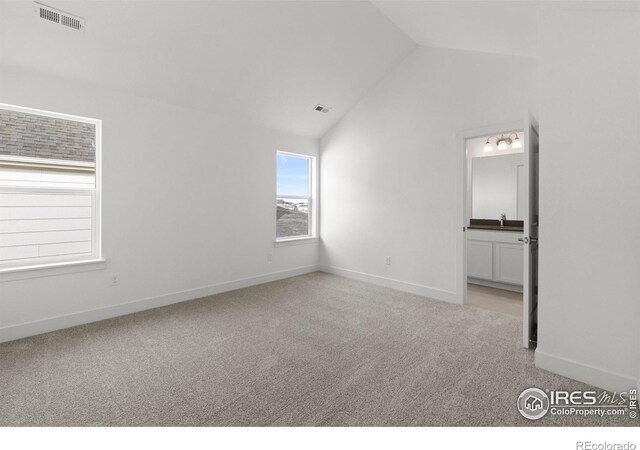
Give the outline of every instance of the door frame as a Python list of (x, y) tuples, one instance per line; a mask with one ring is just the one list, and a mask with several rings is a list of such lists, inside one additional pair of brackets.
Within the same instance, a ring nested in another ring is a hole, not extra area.
[(524, 224), (524, 267), (525, 271), (523, 282), (523, 347), (528, 348), (535, 342), (533, 339), (537, 331), (538, 301), (539, 248), (538, 242), (539, 232), (539, 124), (533, 115), (529, 114), (525, 121), (526, 129), (523, 143), (526, 150), (525, 166), (528, 180), (527, 207)]
[(457, 236), (456, 299), (458, 303), (463, 305), (467, 303), (467, 253), (466, 249), (467, 195), (467, 157), (466, 140), (491, 135), (503, 134), (509, 131), (517, 131), (524, 130), (525, 124), (523, 120), (517, 122), (511, 122), (464, 130), (457, 132), (455, 136), (455, 145), (457, 157), (458, 190), (457, 195), (458, 200), (457, 223)]

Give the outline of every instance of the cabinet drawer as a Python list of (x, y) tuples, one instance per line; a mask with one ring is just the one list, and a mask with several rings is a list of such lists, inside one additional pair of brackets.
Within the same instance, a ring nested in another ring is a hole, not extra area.
[(523, 238), (523, 233), (519, 232), (501, 231), (482, 230), (474, 229), (467, 229), (467, 238), (476, 241), (483, 241), (498, 242), (518, 244), (519, 243), (518, 238)]

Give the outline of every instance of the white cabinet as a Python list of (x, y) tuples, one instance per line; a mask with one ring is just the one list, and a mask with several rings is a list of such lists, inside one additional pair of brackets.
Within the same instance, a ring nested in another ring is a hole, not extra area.
[(523, 248), (522, 244), (497, 243), (493, 243), (494, 253), (494, 281), (519, 285), (523, 285)]
[(493, 244), (490, 242), (467, 240), (467, 270), (468, 276), (480, 279), (493, 280)]
[(475, 230), (470, 229), (467, 234), (467, 273), (469, 277), (482, 280), (513, 285), (523, 285), (523, 245), (517, 240), (523, 235), (519, 233), (500, 231)]

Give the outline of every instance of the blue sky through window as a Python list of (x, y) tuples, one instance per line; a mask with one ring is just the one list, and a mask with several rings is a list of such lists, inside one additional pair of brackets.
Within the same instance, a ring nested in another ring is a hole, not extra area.
[(309, 159), (282, 154), (278, 154), (276, 158), (277, 166), (277, 195), (281, 197), (289, 195), (300, 196), (309, 196)]

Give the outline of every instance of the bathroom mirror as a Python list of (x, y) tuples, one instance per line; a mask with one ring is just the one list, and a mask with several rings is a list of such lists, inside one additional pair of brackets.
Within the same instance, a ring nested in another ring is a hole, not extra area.
[(521, 210), (524, 203), (523, 195), (526, 191), (523, 183), (524, 153), (511, 154), (472, 158), (471, 192), (472, 218), (477, 219), (499, 219), (501, 214), (505, 214), (508, 220), (522, 220), (525, 212)]

